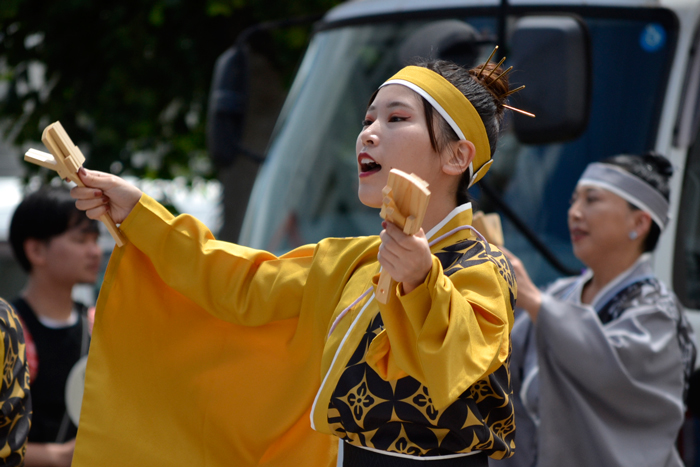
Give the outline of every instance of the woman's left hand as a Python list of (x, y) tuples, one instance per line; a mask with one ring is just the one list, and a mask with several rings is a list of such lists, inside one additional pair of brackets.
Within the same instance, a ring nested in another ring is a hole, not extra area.
[(422, 229), (414, 235), (406, 235), (399, 227), (385, 220), (382, 224), (384, 229), (380, 234), (381, 244), (378, 255), (378, 259), (384, 270), (389, 273), (394, 280), (402, 283), (403, 294), (407, 294), (423, 283), (432, 267), (432, 257), (429, 244)]

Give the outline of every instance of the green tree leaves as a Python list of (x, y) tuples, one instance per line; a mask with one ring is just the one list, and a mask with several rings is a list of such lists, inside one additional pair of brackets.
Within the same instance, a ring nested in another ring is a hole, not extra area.
[[(180, 175), (211, 177), (213, 173), (205, 153), (206, 105), (213, 67), (216, 59), (245, 27), (264, 21), (322, 12), (336, 4), (339, 0), (307, 0), (291, 2), (284, 0), (210, 0), (203, 2), (176, 0), (68, 0), (60, 2), (44, 2), (37, 0), (4, 0), (0, 15), (0, 121), (5, 121), (3, 138), (13, 138), (16, 145), (39, 141), (43, 127), (58, 119), (88, 158), (86, 165), (94, 169), (123, 171), (139, 176), (170, 178)], [(275, 32), (260, 43), (284, 76), (290, 76), (308, 39), (309, 28), (295, 28)]]

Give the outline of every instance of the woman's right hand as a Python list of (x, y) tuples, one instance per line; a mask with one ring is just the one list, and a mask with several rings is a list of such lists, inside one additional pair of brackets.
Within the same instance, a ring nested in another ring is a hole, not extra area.
[(101, 172), (81, 168), (77, 173), (86, 187), (74, 187), (71, 191), (71, 195), (76, 201), (76, 206), (79, 210), (83, 210), (90, 219), (97, 219), (108, 211), (114, 222), (118, 224), (124, 221), (139, 201), (142, 194), (141, 190), (117, 176)]

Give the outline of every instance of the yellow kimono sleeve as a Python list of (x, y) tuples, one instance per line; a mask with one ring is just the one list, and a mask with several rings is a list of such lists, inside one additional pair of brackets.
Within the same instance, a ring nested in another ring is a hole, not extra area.
[(337, 439), (311, 430), (309, 414), (320, 380), (320, 363), (326, 326), (315, 327), (311, 314), (254, 327), (245, 327), (220, 320), (163, 281), (149, 258), (135, 246), (136, 230), (130, 230), (132, 241), (113, 251), (99, 296), (85, 379), (85, 388), (72, 467), (115, 467), (130, 466), (285, 467), (291, 465), (329, 467), (335, 464)]
[[(216, 317), (237, 324), (254, 326), (298, 316), (300, 305), (316, 250), (314, 245), (301, 247), (279, 258), (270, 253), (216, 240), (206, 226), (189, 215), (173, 216), (163, 207), (147, 195), (143, 195), (140, 201), (125, 221), (121, 224), (121, 228), (131, 242), (149, 258), (161, 279), (170, 287), (187, 297)], [(323, 280), (320, 274), (316, 279)]]
[(400, 294), (400, 286), (386, 305), (379, 305), (386, 332), (375, 339), (368, 352), (367, 362), (386, 380), (394, 379), (408, 374), (427, 386), (437, 409), (447, 407), (475, 382), (491, 373), (505, 363), (509, 353), (509, 334), (513, 319), (510, 287), (498, 270), (498, 266), (489, 261), (460, 270), (448, 277), (444, 274), (439, 260), (433, 256), (433, 266), (424, 283), (406, 295)]

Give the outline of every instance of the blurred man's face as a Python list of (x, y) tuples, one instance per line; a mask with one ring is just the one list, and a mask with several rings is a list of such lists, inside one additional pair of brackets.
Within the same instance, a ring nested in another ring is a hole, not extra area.
[(97, 242), (99, 236), (90, 223), (86, 221), (49, 240), (46, 245), (45, 256), (45, 271), (52, 279), (58, 282), (64, 282), (66, 286), (72, 286), (79, 283), (96, 283), (102, 256), (102, 251)]

